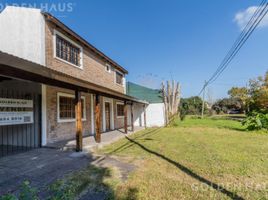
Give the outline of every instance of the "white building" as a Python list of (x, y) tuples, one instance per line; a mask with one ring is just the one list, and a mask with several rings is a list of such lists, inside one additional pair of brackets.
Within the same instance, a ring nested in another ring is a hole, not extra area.
[[(165, 107), (163, 101), (162, 95), (160, 90), (148, 88), (128, 81), (127, 86), (127, 95), (132, 96), (138, 99), (143, 100), (149, 103), (149, 104), (145, 106), (146, 124), (147, 127), (157, 127), (164, 126), (165, 124)], [(134, 122), (135, 126), (139, 126), (145, 122), (143, 122), (144, 114), (142, 114), (144, 110), (141, 106), (140, 104), (135, 105), (134, 103), (135, 110), (134, 108)]]

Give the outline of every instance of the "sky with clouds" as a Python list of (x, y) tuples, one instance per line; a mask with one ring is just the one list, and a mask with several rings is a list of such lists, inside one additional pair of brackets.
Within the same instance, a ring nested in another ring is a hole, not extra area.
[[(253, 15), (256, 10), (260, 7), (264, 7), (265, 6), (261, 6), (257, 5), (259, 6), (250, 6), (243, 10), (239, 11), (235, 14), (234, 21), (239, 27), (242, 31), (247, 24), (250, 19)], [(262, 20), (258, 27), (262, 28), (268, 26), (268, 15), (266, 15)]]
[[(53, 2), (55, 4), (72, 3), (72, 10), (60, 11), (52, 8), (50, 12), (75, 31), (106, 54), (123, 66), (129, 71), (128, 80), (158, 89), (161, 82), (171, 79), (181, 81), (183, 98), (198, 94), (205, 80), (211, 76), (259, 4), (261, 0), (196, 0), (192, 1), (186, 0), (94, 0), (82, 1), (62, 0)], [(256, 30), (230, 65), (222, 75), (213, 85), (209, 86), (210, 96), (216, 99), (226, 96), (229, 88), (233, 86), (245, 86), (248, 79), (264, 74), (268, 69), (268, 17), (265, 17), (259, 28)], [(8, 3), (42, 5), (47, 4), (51, 5), (52, 1), (38, 0), (27, 0), (21, 1), (1, 0), (2, 5)]]

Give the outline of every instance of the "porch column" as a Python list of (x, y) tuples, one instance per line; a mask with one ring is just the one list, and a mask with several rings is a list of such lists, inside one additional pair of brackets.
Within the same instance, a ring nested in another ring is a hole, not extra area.
[(81, 92), (77, 90), (75, 92), (75, 101), (76, 123), (76, 150), (77, 152), (82, 151), (82, 107)]
[(101, 119), (100, 103), (100, 98), (99, 94), (96, 94), (95, 97), (95, 141), (98, 143), (102, 142), (101, 141), (101, 125), (100, 127), (101, 123), (100, 125)]
[(131, 103), (131, 124), (132, 132), (134, 132), (134, 122), (133, 109), (133, 103)]
[(127, 119), (128, 121), (127, 114), (127, 103), (125, 100), (124, 105), (124, 126), (125, 134), (129, 133), (128, 132), (128, 125), (127, 122), (128, 124)]
[(144, 127), (147, 128), (146, 119), (146, 109), (145, 105), (143, 105), (144, 113)]

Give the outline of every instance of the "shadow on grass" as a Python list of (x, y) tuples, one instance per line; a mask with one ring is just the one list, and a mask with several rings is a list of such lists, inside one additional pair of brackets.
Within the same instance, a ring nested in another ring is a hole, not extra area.
[(244, 200), (244, 198), (239, 196), (236, 194), (232, 192), (213, 182), (206, 179), (207, 178), (202, 177), (194, 172), (190, 169), (178, 163), (163, 155), (149, 149), (143, 145), (132, 139), (126, 136), (126, 139), (130, 142), (138, 146), (147, 152), (152, 154), (164, 160), (173, 165), (188, 175), (203, 183), (204, 183), (216, 190), (226, 195), (232, 199), (239, 200)]
[(239, 128), (227, 126), (219, 126), (219, 128), (222, 128), (230, 130), (238, 131), (242, 132), (246, 132), (247, 130), (243, 127)]
[[(84, 194), (76, 199), (82, 200), (95, 199), (102, 200), (106, 199), (115, 200), (137, 200), (138, 189), (133, 187), (128, 188), (124, 191), (119, 193), (116, 192), (116, 185), (110, 185), (106, 180), (110, 178), (113, 179), (112, 174), (110, 168), (103, 167), (92, 165), (90, 165), (85, 169), (77, 172), (72, 175), (71, 178), (67, 178), (67, 185), (73, 185), (76, 198), (80, 193)], [(86, 188), (89, 189), (88, 192), (84, 192)], [(71, 190), (68, 189), (67, 192)], [(61, 199), (63, 198), (58, 198)], [(72, 199), (74, 198), (69, 198)]]
[[(89, 187), (89, 191), (79, 198), (77, 199), (82, 200), (94, 199), (101, 200), (109, 199), (112, 200), (137, 200), (138, 198), (137, 193), (138, 195), (138, 189), (134, 187), (127, 188), (126, 191), (120, 192), (116, 192), (116, 186), (113, 187), (106, 182), (105, 179), (110, 178), (112, 178), (111, 171), (109, 168), (103, 167), (99, 167), (93, 166), (93, 171), (88, 172), (90, 171), (84, 170), (86, 171), (79, 172), (74, 176), (76, 180), (74, 185), (79, 185), (79, 183), (82, 187), (77, 191), (77, 195), (83, 193), (84, 189)], [(86, 177), (90, 177), (94, 179), (89, 182), (85, 181), (82, 181), (88, 178)], [(92, 168), (92, 166), (89, 166), (89, 168)], [(58, 198), (61, 199), (63, 198)]]
[[(129, 141), (127, 142), (114, 150), (108, 153), (109, 154), (111, 154), (122, 151), (133, 146), (134, 144)], [(158, 133), (162, 128), (157, 128), (153, 129), (145, 133), (134, 138), (134, 139), (138, 139), (142, 137), (143, 137), (147, 136), (146, 137), (150, 136), (150, 137)], [(143, 140), (154, 140), (149, 138), (146, 138), (148, 139), (144, 138)], [(128, 138), (127, 136), (126, 138)]]

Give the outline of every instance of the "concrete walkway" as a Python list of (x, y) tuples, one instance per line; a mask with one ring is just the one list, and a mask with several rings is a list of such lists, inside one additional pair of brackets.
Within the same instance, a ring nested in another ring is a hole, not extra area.
[[(126, 180), (128, 173), (133, 170), (135, 167), (108, 156), (94, 155), (93, 153), (83, 152), (78, 153), (70, 151), (64, 151), (63, 148), (71, 148), (75, 147), (75, 140), (65, 141), (67, 142), (53, 144), (55, 148), (41, 148), (32, 150), (14, 155), (4, 157), (0, 159), (0, 196), (8, 193), (17, 194), (23, 181), (30, 181), (31, 186), (38, 189), (41, 193), (41, 196), (46, 197), (47, 186), (58, 179), (62, 179), (66, 175), (78, 170), (82, 169), (90, 165), (94, 165), (98, 167), (117, 167), (121, 173), (122, 180)], [(103, 133), (102, 136), (102, 143), (96, 143), (93, 136), (84, 138), (83, 145), (85, 151), (91, 151), (95, 148), (100, 148), (124, 137), (126, 135), (120, 130)], [(82, 199), (86, 199), (95, 195), (103, 195), (101, 194), (91, 194), (89, 191)], [(137, 127), (135, 132), (142, 129), (142, 127)], [(128, 135), (133, 134), (131, 131)]]
[(50, 183), (62, 178), (67, 174), (85, 167), (93, 160), (90, 156), (90, 154), (86, 154), (79, 156), (73, 156), (74, 153), (70, 152), (66, 152), (54, 149), (40, 148), (41, 149), (36, 149), (14, 155), (8, 156), (0, 159), (0, 195), (8, 193), (16, 193), (19, 189), (24, 180), (30, 181), (31, 185), (32, 186), (41, 190), (45, 190), (44, 186), (45, 187)]
[[(101, 134), (101, 143), (96, 143), (95, 140), (94, 136), (88, 136), (83, 138), (83, 151), (88, 152), (92, 152), (94, 149), (103, 147), (116, 141), (126, 136), (125, 135), (123, 128), (118, 130), (110, 131), (111, 132), (106, 132)], [(76, 140), (74, 139), (72, 140), (67, 140), (59, 142), (53, 143), (48, 144), (47, 147), (59, 149), (64, 150), (74, 150), (76, 146)], [(128, 130), (128, 134), (126, 135), (130, 135), (144, 129), (144, 127), (135, 127), (134, 130), (136, 131), (132, 132), (130, 128)]]

